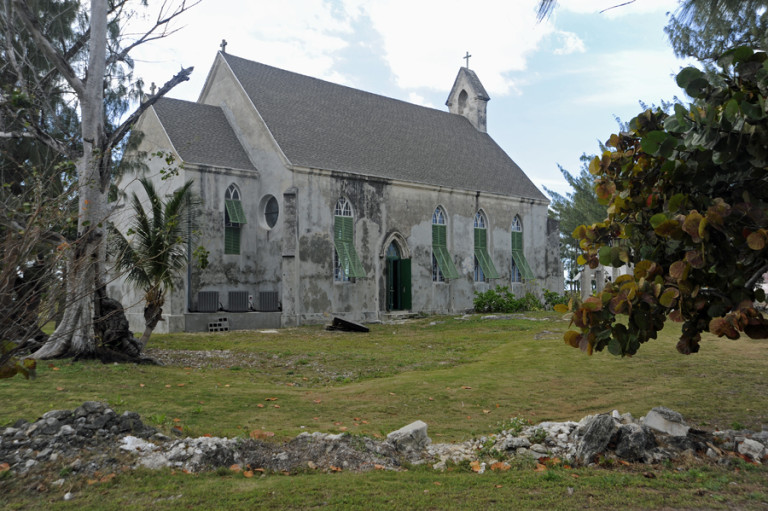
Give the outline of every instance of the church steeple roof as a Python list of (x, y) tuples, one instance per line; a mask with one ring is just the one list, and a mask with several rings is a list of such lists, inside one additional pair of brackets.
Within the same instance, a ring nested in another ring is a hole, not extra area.
[(486, 112), (487, 102), (491, 99), (474, 71), (466, 67), (461, 67), (458, 73), (446, 103), (451, 113), (461, 115), (468, 119), (475, 128), (483, 133), (487, 132), (487, 116)]

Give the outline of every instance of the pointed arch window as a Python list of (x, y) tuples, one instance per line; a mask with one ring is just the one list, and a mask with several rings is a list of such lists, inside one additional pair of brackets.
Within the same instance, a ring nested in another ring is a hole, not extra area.
[(224, 254), (239, 255), (241, 242), (241, 226), (247, 223), (242, 204), (240, 191), (236, 185), (232, 184), (227, 189), (225, 193), (225, 241)]
[(337, 201), (334, 211), (334, 281), (344, 282), (348, 281), (352, 278), (362, 278), (366, 277), (365, 271), (356, 252), (354, 245), (354, 218), (350, 203), (347, 199), (342, 197)]
[(487, 220), (485, 215), (482, 211), (478, 211), (475, 216), (474, 225), (474, 280), (477, 282), (483, 282), (489, 279), (497, 279), (499, 276), (488, 250), (487, 225)]
[(533, 273), (530, 268), (524, 255), (523, 244), (523, 227), (520, 219), (517, 215), (513, 221), (511, 229), (511, 247), (512, 251), (511, 274), (511, 278), (512, 282), (521, 282), (534, 279)]
[(433, 213), (432, 222), (432, 253), (432, 267), (433, 281), (437, 282), (441, 282), (447, 279), (458, 278), (458, 273), (451, 257), (447, 249), (447, 236), (446, 215), (442, 207), (438, 206)]

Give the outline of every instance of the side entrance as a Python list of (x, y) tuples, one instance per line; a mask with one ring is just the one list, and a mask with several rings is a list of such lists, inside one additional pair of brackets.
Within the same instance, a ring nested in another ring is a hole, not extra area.
[(412, 306), (411, 293), (411, 259), (406, 259), (401, 257), (401, 251), (396, 242), (392, 241), (388, 247), (386, 253), (387, 299), (387, 310), (391, 311), (410, 310)]

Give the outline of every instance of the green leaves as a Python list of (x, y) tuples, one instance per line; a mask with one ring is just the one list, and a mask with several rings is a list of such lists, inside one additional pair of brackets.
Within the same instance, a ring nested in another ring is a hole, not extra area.
[[(668, 317), (683, 324), (678, 350), (687, 354), (697, 352), (703, 330), (734, 339), (743, 334), (756, 338), (768, 337), (768, 322), (754, 304), (766, 296), (753, 285), (763, 273), (768, 239), (768, 117), (765, 98), (768, 93), (768, 58), (764, 53), (742, 48), (728, 53), (722, 63), (729, 67), (715, 76), (692, 67), (681, 70), (676, 81), (694, 99), (690, 105), (675, 104), (673, 113), (648, 109), (630, 121), (628, 131), (610, 136), (605, 153), (591, 161), (589, 171), (594, 177), (596, 194), (606, 206), (606, 220), (574, 229), (573, 234), (581, 251), (578, 262), (591, 265), (621, 266), (628, 261), (637, 261), (631, 274), (606, 285), (599, 299), (574, 304), (572, 319), (579, 332), (569, 335), (569, 344), (624, 355), (634, 354), (642, 343), (654, 338)], [(628, 316), (621, 329), (616, 324), (616, 315)]]
[(667, 158), (671, 157), (678, 143), (677, 138), (668, 132), (658, 130), (649, 132), (646, 136), (642, 138), (641, 145), (642, 150), (649, 154), (660, 156)]
[(709, 84), (703, 72), (694, 67), (686, 67), (676, 76), (676, 83), (690, 96), (695, 98), (701, 96), (708, 86)]

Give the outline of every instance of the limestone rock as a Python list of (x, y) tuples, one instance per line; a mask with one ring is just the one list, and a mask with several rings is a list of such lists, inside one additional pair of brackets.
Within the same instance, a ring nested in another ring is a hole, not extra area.
[(744, 439), (738, 446), (738, 452), (747, 456), (748, 456), (756, 462), (760, 463), (765, 453), (765, 448), (763, 444), (757, 441), (750, 439)]
[(427, 436), (427, 424), (420, 420), (418, 420), (398, 430), (392, 432), (387, 435), (387, 442), (391, 444), (397, 451), (404, 452), (408, 451), (415, 452), (423, 450), (431, 443), (431, 439)]
[(664, 407), (655, 407), (647, 414), (644, 421), (644, 425), (662, 433), (672, 436), (678, 436), (683, 437), (687, 435), (690, 428), (686, 425), (682, 415), (674, 411)]
[(646, 458), (646, 452), (656, 446), (656, 442), (652, 432), (646, 427), (641, 426), (637, 424), (627, 424), (619, 427), (616, 451), (616, 455), (628, 461), (640, 461)]
[(593, 417), (584, 423), (582, 427), (583, 434), (579, 440), (576, 452), (576, 457), (578, 461), (584, 464), (591, 463), (595, 455), (605, 451), (618, 429), (615, 421), (609, 414), (600, 414)]

